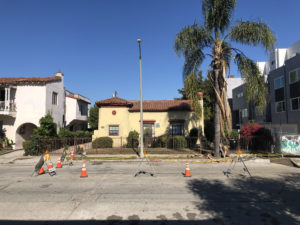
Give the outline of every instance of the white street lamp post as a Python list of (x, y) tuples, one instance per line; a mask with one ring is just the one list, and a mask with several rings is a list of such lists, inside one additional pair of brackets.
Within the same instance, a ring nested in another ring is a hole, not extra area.
[(144, 157), (144, 153), (143, 134), (143, 105), (142, 88), (142, 66), (141, 49), (141, 39), (139, 39), (137, 40), (139, 47), (139, 58), (140, 76), (140, 157), (142, 158)]

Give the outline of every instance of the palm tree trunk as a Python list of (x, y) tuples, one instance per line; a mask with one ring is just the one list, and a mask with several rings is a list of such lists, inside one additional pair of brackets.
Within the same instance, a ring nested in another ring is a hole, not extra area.
[[(220, 138), (220, 110), (219, 105), (217, 100), (215, 103), (215, 107), (214, 124), (215, 129), (214, 146), (214, 156), (217, 158), (219, 158), (219, 154)], [(218, 80), (220, 71), (219, 69), (215, 69), (214, 72), (215, 76), (213, 77), (215, 78), (214, 82), (216, 94), (220, 95), (219, 82)]]

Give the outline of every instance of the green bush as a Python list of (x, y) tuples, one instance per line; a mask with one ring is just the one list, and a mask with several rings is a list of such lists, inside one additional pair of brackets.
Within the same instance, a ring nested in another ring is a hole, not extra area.
[(167, 142), (167, 148), (176, 149), (182, 148), (186, 148), (187, 144), (187, 142), (184, 136), (172, 136), (174, 137), (169, 137), (169, 138)]
[(189, 137), (188, 140), (189, 144), (189, 148), (191, 148), (195, 147), (198, 139), (198, 129), (196, 128), (192, 128), (189, 133)]
[(112, 148), (113, 142), (112, 138), (108, 137), (102, 137), (95, 139), (92, 143), (92, 148)]
[(74, 133), (71, 131), (65, 128), (60, 128), (59, 132), (58, 133), (58, 137), (63, 138), (70, 138), (74, 137)]
[(229, 136), (230, 139), (238, 140), (239, 136), (239, 132), (235, 130), (232, 130)]
[(134, 130), (135, 131), (130, 131), (127, 138), (127, 146), (125, 147), (132, 148), (137, 148), (139, 144), (139, 134), (138, 132)]
[(161, 147), (163, 148), (167, 146), (167, 136), (165, 135), (161, 135), (163, 136), (160, 136), (154, 139), (154, 141), (152, 143), (152, 147), (156, 148)]
[(25, 152), (24, 155), (38, 155), (38, 151), (33, 144), (33, 142), (29, 140), (28, 140), (26, 141), (25, 141), (22, 143), (24, 151)]
[(208, 141), (213, 142), (214, 140), (214, 121), (209, 120), (205, 120), (204, 123), (205, 123), (204, 128), (205, 137), (206, 137)]

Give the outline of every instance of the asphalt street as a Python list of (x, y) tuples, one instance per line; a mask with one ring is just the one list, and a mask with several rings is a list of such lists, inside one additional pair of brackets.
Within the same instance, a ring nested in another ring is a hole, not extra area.
[[(64, 165), (62, 169), (57, 169), (57, 175), (53, 176), (46, 174), (39, 176), (31, 176), (37, 157), (33, 160), (19, 158), (19, 160), (0, 161), (0, 224), (18, 223), (23, 224), (92, 224), (103, 223), (114, 224), (118, 223), (141, 224), (183, 224), (252, 224), (259, 225), (300, 224), (300, 169), (271, 163), (246, 161), (247, 166), (252, 174), (251, 178), (243, 169), (242, 164), (238, 163), (230, 178), (224, 176), (223, 171), (227, 169), (229, 163), (214, 163), (210, 164), (190, 163), (192, 177), (184, 177), (185, 163), (181, 162), (155, 162), (151, 163), (156, 172), (154, 177), (147, 173), (134, 177), (139, 162), (124, 162), (90, 161), (86, 163), (88, 178), (80, 178), (82, 166), (82, 161), (76, 161), (73, 166)], [(151, 168), (144, 162), (140, 169), (147, 172), (151, 172)]]

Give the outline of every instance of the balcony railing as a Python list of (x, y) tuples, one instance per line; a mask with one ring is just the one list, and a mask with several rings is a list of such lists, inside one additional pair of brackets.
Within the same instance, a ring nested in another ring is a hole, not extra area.
[(16, 112), (16, 105), (14, 101), (12, 100), (8, 102), (8, 104), (4, 101), (0, 101), (0, 112)]

